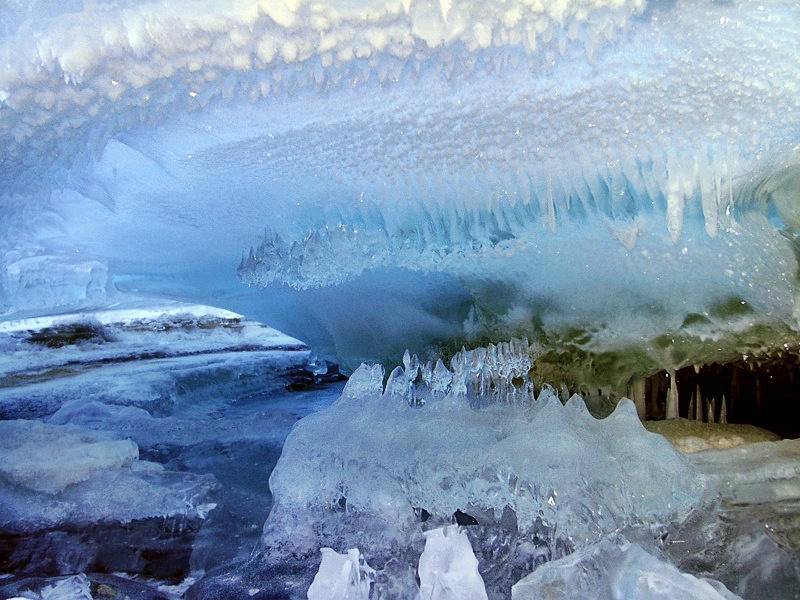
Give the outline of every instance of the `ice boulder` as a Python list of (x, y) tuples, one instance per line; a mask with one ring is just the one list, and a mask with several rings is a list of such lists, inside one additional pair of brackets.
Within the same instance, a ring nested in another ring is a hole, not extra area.
[(365, 562), (358, 549), (349, 549), (346, 554), (341, 554), (330, 548), (321, 548), (322, 560), (318, 571), (308, 591), (307, 596), (309, 600), (369, 600), (371, 583), (374, 578), (374, 572)]
[(718, 581), (696, 577), (682, 572), (667, 562), (661, 560), (645, 551), (640, 545), (629, 542), (621, 536), (611, 536), (578, 551), (564, 558), (544, 564), (512, 587), (512, 600), (595, 600), (599, 599), (618, 600), (670, 600), (678, 598), (686, 600), (733, 600), (739, 598)]
[(420, 558), (418, 571), (420, 580), (420, 597), (430, 600), (488, 600), (484, 582), (478, 570), (478, 561), (474, 554), (468, 536), (457, 526), (447, 526), (425, 532), (425, 549)]

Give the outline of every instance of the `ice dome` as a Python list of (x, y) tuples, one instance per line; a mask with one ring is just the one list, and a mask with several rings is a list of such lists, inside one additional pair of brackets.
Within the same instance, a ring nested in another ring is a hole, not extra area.
[[(773, 329), (794, 326), (798, 168), (800, 10), (795, 2), (586, 1), (266, 1), (76, 2), (6, 2), (0, 13), (0, 175), (2, 298), (7, 311), (99, 303), (113, 290), (142, 291), (219, 304), (263, 319), (356, 367), (360, 360), (395, 357), (406, 347), (425, 347), (579, 327), (605, 347), (623, 345), (677, 329), (690, 314), (709, 316), (717, 306), (739, 301)], [(743, 326), (714, 322), (726, 332)]]

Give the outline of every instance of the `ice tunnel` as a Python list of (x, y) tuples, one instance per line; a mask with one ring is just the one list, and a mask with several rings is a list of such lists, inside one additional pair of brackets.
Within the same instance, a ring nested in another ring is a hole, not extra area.
[(790, 0), (0, 0), (0, 596), (35, 598), (350, 598), (797, 598), (800, 587), (800, 301), (800, 3)]

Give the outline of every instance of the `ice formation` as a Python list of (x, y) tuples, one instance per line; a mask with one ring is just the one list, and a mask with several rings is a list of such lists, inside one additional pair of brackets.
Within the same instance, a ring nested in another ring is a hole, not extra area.
[[(208, 1), (200, 7), (177, 1), (162, 3), (75, 2), (67, 7), (12, 2), (0, 14), (1, 171), (3, 310), (19, 311), (35, 297), (42, 307), (100, 303), (120, 290), (149, 290), (225, 305), (262, 319), (356, 365), (364, 358), (391, 358), (388, 339), (420, 349), (427, 343), (479, 334), (502, 340), (539, 321), (587, 325), (619, 320), (631, 330), (649, 321), (660, 332), (734, 293), (748, 302), (761, 319), (786, 323), (793, 317), (795, 261), (792, 242), (777, 231), (796, 227), (798, 7), (791, 0), (718, 2), (603, 1), (513, 2), (374, 0), (352, 3), (320, 2)], [(391, 298), (370, 298), (375, 273), (403, 282)], [(269, 291), (233, 295), (239, 285), (232, 275), (244, 249), (241, 278)], [(362, 297), (357, 307), (340, 303), (330, 285), (348, 283), (346, 295)], [(356, 334), (345, 326), (363, 315), (376, 323)], [(492, 303), (482, 287), (502, 283), (502, 301)], [(319, 292), (294, 295), (276, 283)], [(443, 287), (453, 303), (436, 310)], [(42, 280), (63, 281), (58, 292)], [(389, 299), (403, 310), (385, 310)], [(335, 301), (337, 311), (319, 310)]]
[(139, 459), (138, 446), (129, 440), (116, 439), (111, 435), (70, 426), (57, 426), (34, 421), (12, 420), (0, 422), (0, 447), (3, 451), (0, 460), (0, 504), (2, 517), (0, 524), (4, 530), (31, 531), (76, 523), (129, 522), (139, 519), (175, 517), (203, 518), (215, 506), (207, 501), (209, 493), (216, 485), (212, 478), (167, 471), (159, 464)]
[(346, 554), (340, 554), (329, 548), (321, 548), (322, 561), (318, 571), (308, 591), (307, 596), (309, 600), (369, 600), (371, 582), (374, 577), (374, 573), (365, 562), (357, 549), (349, 549)]
[[(271, 561), (309, 553), (322, 546), (358, 547), (375, 569), (413, 550), (427, 528), (454, 520), (482, 526), (489, 532), (479, 538), (479, 552), (490, 552), (483, 544), (509, 545), (517, 570), (559, 557), (609, 532), (646, 523), (663, 526), (680, 521), (714, 495), (703, 479), (665, 439), (644, 429), (631, 402), (625, 399), (607, 419), (595, 420), (577, 395), (565, 404), (546, 386), (534, 401), (527, 343), (517, 342), (456, 354), (449, 369), (440, 361), (424, 364), (407, 354), (404, 368), (395, 368), (384, 388), (382, 367), (362, 365), (351, 377), (340, 399), (333, 405), (300, 421), (286, 440), (281, 458), (269, 480), (275, 503), (266, 524), (262, 543)], [(510, 585), (509, 574), (491, 573), (493, 585)]]
[(488, 600), (484, 584), (478, 569), (478, 564), (467, 535), (456, 525), (425, 531), (425, 549), (421, 555), (418, 569), (420, 581), (420, 597), (432, 600)]
[(44, 587), (39, 593), (31, 592), (25, 592), (24, 595), (10, 600), (91, 600), (93, 599), (90, 589), (90, 583), (84, 574), (77, 575), (65, 578), (51, 585)]
[(638, 544), (629, 542), (620, 536), (611, 536), (559, 560), (545, 564), (513, 586), (512, 591), (512, 600), (535, 600), (541, 598), (552, 600), (593, 600), (597, 598), (612, 600), (668, 600), (679, 598), (690, 600), (735, 600), (739, 598), (718, 581), (699, 578), (681, 572), (672, 565), (649, 554)]

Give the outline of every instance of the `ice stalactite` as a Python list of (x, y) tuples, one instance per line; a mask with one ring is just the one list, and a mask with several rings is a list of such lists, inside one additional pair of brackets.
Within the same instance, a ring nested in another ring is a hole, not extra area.
[(679, 414), (679, 395), (678, 391), (677, 378), (675, 370), (668, 371), (670, 382), (669, 390), (667, 398), (666, 411), (666, 418), (671, 419), (678, 418)]

